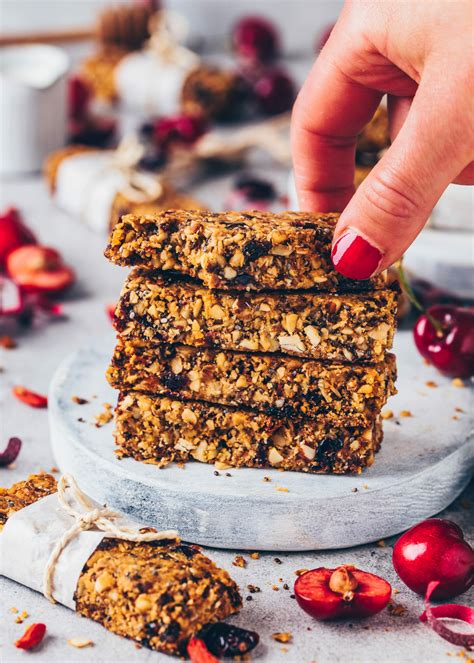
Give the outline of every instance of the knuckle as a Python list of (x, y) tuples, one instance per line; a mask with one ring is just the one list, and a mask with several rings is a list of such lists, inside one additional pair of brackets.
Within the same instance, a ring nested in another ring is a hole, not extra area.
[(364, 193), (366, 199), (371, 206), (382, 216), (382, 221), (386, 218), (395, 218), (400, 222), (410, 223), (419, 213), (421, 207), (422, 197), (416, 186), (398, 173), (396, 174), (390, 169), (385, 168), (373, 173), (371, 177), (367, 179)]

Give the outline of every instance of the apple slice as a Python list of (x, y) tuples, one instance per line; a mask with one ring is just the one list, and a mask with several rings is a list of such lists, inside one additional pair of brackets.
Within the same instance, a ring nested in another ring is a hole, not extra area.
[(62, 291), (72, 284), (75, 277), (72, 269), (64, 264), (59, 253), (55, 249), (37, 245), (29, 245), (18, 248), (7, 257), (7, 270), (12, 279), (26, 292), (49, 293), (54, 293)]
[(295, 583), (294, 590), (297, 601), (301, 608), (316, 619), (325, 620), (341, 618), (355, 618), (372, 616), (384, 609), (390, 600), (391, 594), (391, 586), (387, 581), (373, 574), (359, 570), (349, 565), (344, 565), (336, 569), (318, 568), (309, 571), (299, 576)]

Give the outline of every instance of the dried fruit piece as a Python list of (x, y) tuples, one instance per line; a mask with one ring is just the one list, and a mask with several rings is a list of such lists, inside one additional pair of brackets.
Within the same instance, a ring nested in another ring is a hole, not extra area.
[(219, 622), (210, 626), (202, 631), (199, 636), (205, 643), (209, 651), (214, 655), (218, 657), (227, 657), (242, 656), (253, 650), (257, 645), (259, 641), (259, 635), (255, 632), (240, 628), (236, 626), (223, 622)]
[(194, 636), (189, 642), (187, 647), (187, 651), (192, 663), (219, 663), (218, 659), (208, 650), (204, 641)]
[(376, 614), (385, 608), (390, 600), (391, 592), (391, 587), (389, 583), (376, 575), (359, 570), (349, 565), (344, 565), (335, 569), (329, 569), (321, 567), (307, 572), (298, 577), (294, 586), (295, 595), (299, 605), (309, 614), (317, 619), (326, 620), (338, 618), (351, 618), (366, 617)]
[(21, 449), (22, 443), (20, 439), (16, 437), (10, 438), (4, 451), (0, 453), (0, 467), (5, 467), (9, 465), (15, 461), (18, 456)]
[(10, 253), (7, 259), (7, 270), (12, 279), (27, 292), (48, 293), (61, 291), (71, 285), (74, 280), (74, 273), (72, 269), (64, 264), (61, 257), (57, 251), (51, 248), (35, 245), (21, 247)]
[(48, 404), (48, 400), (46, 396), (41, 395), (26, 388), (22, 386), (14, 386), (12, 390), (13, 395), (19, 400), (24, 403), (32, 407), (37, 408), (46, 408)]
[(393, 566), (401, 579), (410, 589), (424, 596), (431, 581), (439, 581), (433, 595), (436, 600), (445, 599), (456, 596), (468, 590), (474, 582), (474, 551), (464, 537), (462, 530), (454, 523), (448, 520), (439, 518), (430, 518), (414, 526), (401, 536), (395, 544), (393, 551)]
[(40, 623), (36, 623), (29, 626), (26, 630), (24, 634), (15, 642), (15, 647), (26, 650), (30, 650), (38, 646), (43, 639), (46, 632), (46, 628), (45, 624)]

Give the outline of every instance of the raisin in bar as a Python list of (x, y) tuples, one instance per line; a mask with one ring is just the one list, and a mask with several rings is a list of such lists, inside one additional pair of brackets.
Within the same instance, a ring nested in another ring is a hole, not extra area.
[(116, 428), (115, 435), (119, 457), (131, 456), (137, 460), (155, 463), (161, 466), (173, 461), (195, 460), (207, 463), (216, 463), (216, 468), (235, 467), (272, 467), (288, 470), (318, 473), (358, 473), (372, 464), (382, 439), (382, 428), (378, 417), (368, 426), (341, 426), (333, 422), (318, 422), (300, 419), (285, 420), (255, 411), (208, 404), (197, 401), (183, 401), (136, 392), (120, 393), (116, 414)]
[[(241, 608), (242, 602), (236, 585), (227, 572), (219, 568), (196, 547), (173, 541), (136, 543), (113, 538), (104, 538), (85, 564), (76, 586), (75, 599), (77, 612), (100, 623), (112, 632), (134, 640), (144, 646), (170, 654), (185, 656), (187, 643), (204, 625), (218, 621), (235, 613)], [(0, 529), (13, 513), (56, 491), (56, 480), (51, 475), (38, 474), (9, 488), (0, 488)]]
[(210, 290), (193, 283), (135, 270), (128, 277), (115, 313), (115, 327), (122, 335), (152, 340), (243, 351), (279, 352), (304, 357), (336, 361), (383, 361), (385, 352), (392, 347), (397, 301), (397, 290), (387, 289), (364, 294), (334, 294), (314, 292), (284, 293), (253, 293)]
[(110, 384), (115, 388), (124, 391), (135, 390), (176, 397), (252, 408), (280, 417), (298, 416), (319, 420), (336, 420), (342, 424), (366, 423), (373, 419), (373, 412), (381, 410), (389, 395), (394, 394), (395, 357), (389, 353), (384, 362), (373, 365), (342, 364), (326, 363), (287, 356), (266, 354), (249, 354), (180, 345), (156, 344), (139, 339), (119, 338), (107, 375)]
[(201, 211), (170, 210), (154, 215), (125, 215), (113, 230), (105, 254), (115, 264), (130, 266), (137, 265), (149, 269), (174, 270), (198, 279), (209, 288), (238, 289), (308, 289), (357, 291), (384, 287), (386, 276), (380, 275), (366, 281), (347, 280), (334, 270), (330, 256), (333, 233), (338, 218), (338, 214), (314, 214), (299, 212), (270, 213), (261, 211), (216, 213)]

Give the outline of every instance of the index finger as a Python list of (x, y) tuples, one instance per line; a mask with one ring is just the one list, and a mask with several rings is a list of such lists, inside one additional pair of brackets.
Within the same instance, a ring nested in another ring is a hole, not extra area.
[(332, 36), (315, 63), (297, 98), (292, 115), (292, 146), (295, 180), (301, 210), (324, 212), (342, 211), (349, 201), (354, 192), (355, 153), (357, 136), (373, 115), (383, 95), (379, 91), (368, 88), (348, 78), (336, 64), (351, 56), (349, 52), (339, 51), (340, 40), (336, 34)]

